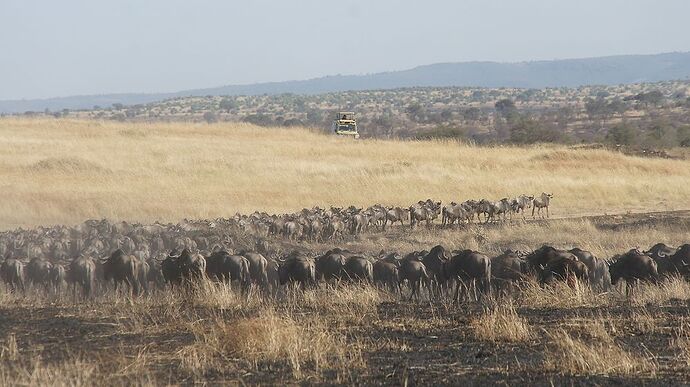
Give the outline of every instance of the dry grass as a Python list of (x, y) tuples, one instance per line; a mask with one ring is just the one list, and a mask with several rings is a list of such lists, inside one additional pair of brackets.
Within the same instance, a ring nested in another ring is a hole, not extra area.
[(526, 319), (519, 316), (513, 304), (509, 303), (504, 305), (495, 305), (479, 316), (471, 320), (470, 325), (476, 337), (482, 340), (494, 342), (519, 342), (528, 340), (533, 337), (530, 327)]
[(657, 369), (654, 361), (625, 350), (618, 345), (610, 335), (604, 334), (599, 330), (597, 339), (590, 342), (573, 337), (562, 328), (548, 335), (551, 344), (545, 354), (544, 366), (547, 370), (570, 375), (629, 375), (643, 372), (652, 373)]
[(558, 216), (598, 213), (686, 208), (690, 188), (690, 162), (681, 160), (643, 159), (601, 150), (575, 150), (560, 146), (479, 148), (454, 142), (406, 142), (375, 140), (353, 141), (299, 129), (260, 128), (242, 124), (145, 124), (68, 120), (7, 118), (0, 120), (0, 174), (4, 200), (0, 207), (1, 228), (59, 223), (74, 224), (88, 218), (105, 217), (132, 221), (177, 220), (184, 218), (210, 218), (257, 210), (276, 212), (292, 211), (303, 207), (353, 204), (362, 206), (378, 202), (394, 205), (407, 205), (422, 198), (432, 197), (447, 201), (481, 197), (496, 198), (523, 193), (538, 193), (544, 190), (555, 193), (553, 213)]
[(535, 308), (562, 308), (597, 307), (606, 306), (612, 304), (615, 300), (614, 294), (600, 294), (581, 282), (577, 282), (574, 288), (569, 287), (566, 283), (559, 281), (551, 285), (542, 287), (536, 280), (531, 280), (521, 285), (521, 290), (516, 297), (516, 302), (521, 306)]
[(15, 334), (11, 333), (6, 336), (5, 342), (0, 347), (0, 360), (15, 361), (18, 357), (19, 351)]
[(641, 306), (649, 304), (655, 305), (664, 304), (674, 300), (686, 300), (690, 299), (690, 283), (679, 277), (673, 277), (662, 281), (658, 285), (650, 284), (639, 284), (637, 288), (633, 290), (633, 295), (630, 299), (633, 304)]
[(229, 359), (238, 358), (249, 362), (255, 370), (262, 363), (274, 363), (279, 366), (286, 365), (295, 378), (301, 378), (306, 374), (317, 374), (324, 369), (334, 369), (341, 376), (365, 367), (360, 348), (356, 344), (346, 342), (345, 338), (317, 317), (310, 318), (299, 322), (287, 315), (280, 315), (271, 309), (265, 309), (257, 317), (226, 321), (216, 318), (210, 326), (202, 323), (189, 323), (189, 328), (196, 337), (195, 343), (180, 350), (181, 364), (195, 373), (205, 372), (214, 368), (223, 368)]
[(53, 386), (69, 386), (73, 387), (90, 386), (97, 384), (100, 380), (96, 378), (97, 366), (93, 363), (89, 363), (78, 360), (72, 360), (57, 364), (44, 364), (37, 358), (34, 362), (26, 367), (0, 367), (0, 385)]

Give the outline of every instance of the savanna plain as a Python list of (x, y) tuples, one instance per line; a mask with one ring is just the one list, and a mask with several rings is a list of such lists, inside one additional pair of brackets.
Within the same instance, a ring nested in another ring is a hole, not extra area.
[[(236, 286), (203, 280), (186, 289), (157, 288), (136, 297), (103, 285), (88, 298), (66, 286), (58, 290), (29, 285), (22, 292), (0, 287), (0, 385), (75, 385), (224, 383), (251, 384), (470, 384), (690, 384), (690, 283), (678, 276), (654, 283), (640, 283), (628, 294), (623, 283), (605, 292), (590, 288), (586, 283), (561, 281), (545, 286), (528, 277), (508, 292), (493, 291), (456, 301), (452, 291), (435, 295), (427, 289), (411, 301), (409, 286), (399, 293), (364, 282), (318, 283), (315, 287), (279, 286), (267, 292), (253, 286), (246, 294)], [(76, 226), (91, 218), (147, 224), (221, 220), (256, 211), (279, 214), (315, 207), (408, 206), (429, 198), (445, 203), (551, 193), (550, 218), (515, 215), (506, 221), (445, 226), (408, 223), (331, 240), (290, 240), (277, 235), (253, 235), (240, 228), (229, 235), (233, 249), (256, 249), (258, 242), (269, 260), (295, 250), (312, 257), (338, 246), (373, 259), (384, 253), (428, 250), (439, 244), (451, 250), (473, 249), (494, 257), (509, 249), (529, 252), (545, 244), (566, 249), (580, 247), (605, 260), (636, 247), (645, 250), (659, 241), (675, 247), (690, 242), (690, 164), (686, 150), (673, 149), (671, 158), (639, 157), (587, 146), (546, 145), (481, 147), (454, 141), (349, 140), (301, 128), (266, 128), (234, 123), (124, 123), (88, 120), (4, 118), (0, 120), (0, 228), (6, 233), (56, 225)]]

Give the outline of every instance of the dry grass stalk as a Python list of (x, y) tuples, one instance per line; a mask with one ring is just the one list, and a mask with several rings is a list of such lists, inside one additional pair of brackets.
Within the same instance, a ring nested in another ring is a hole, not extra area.
[(344, 375), (356, 369), (364, 367), (364, 361), (358, 346), (346, 342), (345, 338), (317, 318), (299, 322), (288, 316), (279, 315), (271, 309), (266, 309), (257, 317), (226, 321), (216, 319), (210, 327), (200, 324), (191, 324), (190, 328), (196, 337), (196, 343), (183, 349), (179, 354), (184, 367), (198, 373), (206, 369), (223, 366), (223, 361), (232, 358), (244, 359), (256, 368), (260, 363), (269, 362), (287, 365), (295, 378), (299, 379), (311, 370), (317, 374), (323, 369), (333, 369)]
[(490, 308), (478, 317), (471, 320), (470, 325), (476, 337), (482, 340), (494, 342), (516, 342), (527, 341), (533, 337), (528, 321), (524, 318), (519, 316), (516, 309), (511, 302), (506, 305), (496, 305)]
[(53, 386), (67, 386), (71, 387), (92, 386), (98, 384), (102, 381), (97, 376), (98, 368), (95, 364), (86, 362), (79, 360), (69, 360), (55, 364), (44, 364), (38, 359), (34, 359), (28, 367), (14, 366), (0, 367), (0, 385)]
[(649, 359), (627, 351), (622, 348), (608, 335), (591, 342), (586, 342), (570, 335), (564, 329), (560, 329), (548, 334), (550, 345), (545, 354), (544, 366), (547, 370), (570, 375), (630, 375), (643, 372), (649, 372), (654, 373), (657, 367), (653, 359)]
[(16, 361), (19, 355), (19, 351), (15, 334), (11, 333), (6, 336), (5, 344), (0, 347), (0, 360), (12, 361)]

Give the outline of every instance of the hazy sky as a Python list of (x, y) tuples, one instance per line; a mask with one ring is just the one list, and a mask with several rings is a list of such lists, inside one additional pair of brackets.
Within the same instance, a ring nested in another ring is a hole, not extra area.
[(515, 61), (677, 51), (690, 51), (690, 0), (423, 0), (416, 1), (388, 0), (186, 0), (0, 0), (0, 100), (120, 92), (158, 92), (241, 83), (303, 79), (333, 74), (358, 74), (410, 68), (422, 64), (476, 60)]

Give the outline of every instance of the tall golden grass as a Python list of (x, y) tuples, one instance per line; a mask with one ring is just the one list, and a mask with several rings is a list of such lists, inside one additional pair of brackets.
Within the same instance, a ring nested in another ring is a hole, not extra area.
[(455, 142), (433, 141), (352, 140), (301, 129), (262, 128), (238, 123), (203, 124), (183, 123), (123, 123), (79, 120), (0, 118), (0, 185), (3, 197), (0, 207), (0, 228), (60, 223), (75, 224), (87, 219), (104, 217), (137, 221), (174, 221), (184, 218), (210, 218), (257, 210), (285, 212), (311, 206), (388, 204), (405, 205), (430, 197), (446, 201), (473, 198), (499, 198), (523, 193), (536, 194), (545, 191), (554, 193), (553, 215), (561, 217), (596, 213), (659, 210), (686, 208), (690, 189), (690, 162), (683, 160), (649, 159), (628, 156), (603, 150), (573, 149), (563, 146), (509, 147), (479, 147)]

